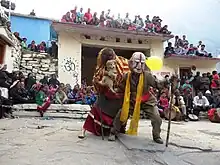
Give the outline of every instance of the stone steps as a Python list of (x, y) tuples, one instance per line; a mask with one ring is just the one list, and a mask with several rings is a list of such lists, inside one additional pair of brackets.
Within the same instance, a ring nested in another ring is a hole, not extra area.
[[(44, 115), (46, 117), (56, 118), (60, 118), (79, 119), (85, 119), (87, 116), (88, 110), (89, 112), (91, 108), (89, 105), (71, 104), (59, 105), (61, 104), (51, 104), (47, 111), (46, 111)], [(37, 105), (35, 104), (18, 104), (13, 106), (13, 115), (16, 117), (40, 117), (39, 111), (38, 113), (37, 111)]]

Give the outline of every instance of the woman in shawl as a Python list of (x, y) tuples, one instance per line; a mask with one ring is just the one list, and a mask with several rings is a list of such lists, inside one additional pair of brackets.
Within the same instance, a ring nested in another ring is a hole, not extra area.
[(101, 134), (101, 125), (103, 128), (104, 134), (106, 135), (110, 133), (110, 128), (111, 128), (113, 124), (113, 120), (116, 115), (121, 107), (122, 106), (123, 98), (118, 95), (117, 94), (112, 92), (108, 87), (104, 86), (101, 85), (100, 82), (105, 73), (105, 65), (108, 60), (112, 60), (112, 59), (116, 60), (117, 75), (117, 82), (115, 82), (116, 86), (119, 84), (122, 79), (123, 74), (129, 71), (128, 62), (125, 58), (117, 56), (116, 55), (113, 49), (109, 48), (103, 48), (99, 53), (97, 60), (97, 65), (95, 73), (93, 79), (93, 84), (97, 93), (98, 97), (97, 101), (90, 111), (86, 120), (83, 126), (82, 134), (77, 137), (82, 138), (86, 137), (85, 136), (85, 132), (88, 131), (98, 136), (102, 135)]

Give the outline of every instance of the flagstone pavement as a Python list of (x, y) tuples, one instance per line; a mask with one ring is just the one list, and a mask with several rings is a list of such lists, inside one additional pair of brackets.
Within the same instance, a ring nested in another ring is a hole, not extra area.
[[(0, 165), (86, 165), (90, 165), (94, 164), (99, 165), (181, 165), (220, 165), (220, 124), (213, 124), (208, 121), (190, 122), (186, 123), (182, 122), (172, 122), (171, 128), (170, 141), (168, 148), (163, 145), (158, 145), (152, 142), (151, 131), (151, 125), (149, 120), (140, 120), (139, 135), (136, 137), (121, 135), (116, 142), (108, 142), (106, 137), (104, 141), (100, 137), (96, 137), (88, 133), (86, 138), (82, 140), (77, 137), (84, 122), (79, 120), (49, 119), (44, 120), (37, 118), (20, 118), (18, 119), (4, 119), (0, 120)], [(167, 126), (167, 121), (163, 121), (161, 137), (162, 136), (165, 142)]]

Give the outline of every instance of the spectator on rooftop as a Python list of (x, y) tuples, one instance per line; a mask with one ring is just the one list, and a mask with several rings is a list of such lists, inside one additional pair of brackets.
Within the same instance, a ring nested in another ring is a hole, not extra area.
[(165, 49), (164, 55), (167, 56), (165, 55), (170, 55), (175, 54), (174, 47), (173, 49), (172, 44), (173, 43), (169, 42), (167, 47)]
[(36, 16), (34, 9), (30, 12), (31, 17), (32, 16)]
[(206, 56), (207, 58), (208, 54), (206, 50), (205, 51), (205, 46), (206, 45), (202, 44), (200, 50), (199, 48), (196, 52), (196, 55), (200, 56), (204, 56), (202, 57)]
[(188, 45), (189, 43), (187, 39), (186, 40), (186, 35), (183, 35), (182, 40), (182, 44), (184, 45)]
[(104, 27), (105, 25), (105, 20), (106, 20), (105, 16), (104, 11), (102, 11), (100, 17), (99, 21), (100, 20), (99, 26), (101, 27)]
[(26, 41), (27, 43), (27, 38), (23, 38), (21, 44), (23, 49), (27, 49), (28, 47)]
[(37, 47), (34, 40), (31, 42), (32, 43), (28, 45), (28, 49), (35, 52), (38, 52), (38, 48)]
[(79, 12), (77, 12), (76, 23), (79, 23), (80, 24), (84, 22), (84, 20), (83, 7), (82, 9), (81, 7)]
[(174, 46), (176, 49), (177, 46), (182, 47), (182, 40), (178, 37), (180, 36), (175, 36), (175, 42)]
[(20, 35), (18, 32), (14, 32), (14, 36), (21, 42), (22, 42), (22, 38), (21, 40)]
[(175, 54), (179, 55), (183, 55), (184, 51), (182, 47), (178, 45), (177, 45), (174, 50), (175, 52)]
[(46, 44), (43, 40), (38, 46), (38, 52), (43, 53), (45, 53), (47, 49), (46, 46)]
[(89, 7), (88, 10), (84, 15), (84, 19), (86, 23), (87, 24), (91, 24), (92, 18), (93, 18), (91, 12), (89, 11), (91, 11)]
[(48, 52), (51, 56), (52, 57), (57, 59), (58, 57), (58, 46), (55, 41), (51, 41), (51, 46), (48, 51)]
[(192, 45), (194, 44), (190, 44), (187, 54), (188, 55), (195, 55), (197, 49)]
[(92, 20), (92, 25), (98, 26), (99, 24), (99, 20), (97, 16), (97, 12), (94, 12)]

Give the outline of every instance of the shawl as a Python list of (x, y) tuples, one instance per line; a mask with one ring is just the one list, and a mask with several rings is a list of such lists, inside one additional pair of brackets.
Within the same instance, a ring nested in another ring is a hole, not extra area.
[[(144, 74), (142, 73), (139, 78), (139, 80), (137, 88), (136, 100), (134, 110), (130, 124), (129, 130), (126, 133), (130, 135), (137, 135), (138, 125), (140, 117), (140, 113), (141, 99), (143, 91), (144, 79)], [(122, 105), (122, 110), (120, 118), (120, 121), (124, 123), (126, 122), (129, 116), (130, 102), (130, 80), (131, 74), (132, 73), (128, 72), (128, 76), (127, 77), (125, 90), (123, 106)]]
[[(121, 82), (123, 74), (129, 72), (129, 68), (128, 61), (126, 58), (118, 56), (116, 56), (116, 66), (118, 74), (118, 76), (116, 84), (119, 84)], [(107, 49), (105, 48), (103, 48), (99, 53), (97, 59), (97, 65), (95, 73), (93, 77), (93, 80), (96, 79), (100, 81), (101, 81), (102, 78), (104, 74), (105, 69), (105, 65), (103, 65), (102, 60), (102, 54), (103, 50)], [(98, 87), (94, 84), (96, 91)]]

